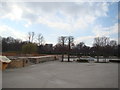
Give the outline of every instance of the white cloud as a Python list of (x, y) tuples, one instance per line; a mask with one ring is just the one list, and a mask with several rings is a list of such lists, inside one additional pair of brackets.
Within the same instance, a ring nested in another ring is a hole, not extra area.
[(1, 12), (0, 17), (3, 18), (8, 18), (12, 20), (21, 20), (22, 18), (23, 11), (18, 5), (14, 4), (10, 6), (9, 4), (7, 7), (6, 3), (5, 6), (4, 4), (2, 8), (0, 8)]
[[(86, 45), (91, 46), (93, 45), (94, 39), (96, 37), (102, 37), (103, 36), (110, 37), (110, 35), (118, 35), (118, 23), (117, 23), (112, 26), (108, 27), (104, 27), (101, 25), (99, 25), (95, 26), (92, 32), (95, 34), (91, 36), (85, 36), (79, 37), (75, 39), (75, 44), (78, 44), (80, 42), (84, 42)], [(113, 38), (110, 38), (110, 40), (115, 40), (119, 42), (118, 40), (118, 36), (117, 36)]]
[[(23, 3), (25, 2), (17, 3), (12, 3), (8, 2), (10, 3), (2, 3), (2, 8), (0, 8), (0, 18), (5, 18), (17, 21), (23, 21), (27, 22), (23, 25), (26, 27), (28, 27), (34, 23), (43, 24), (49, 27), (56, 28), (57, 31), (58, 29), (63, 30), (71, 31), (78, 30), (84, 30), (90, 25), (95, 23), (96, 19), (97, 19), (100, 17), (106, 17), (107, 15), (109, 4), (110, 3), (102, 2), (97, 3), (95, 2), (88, 2), (90, 3), (84, 2), (70, 3), (66, 2), (62, 3), (63, 2), (55, 3), (51, 3), (35, 2), (29, 3), (31, 2)], [(108, 36), (112, 34), (117, 33), (117, 24), (113, 25), (115, 26), (108, 27), (104, 27), (100, 25), (95, 26), (95, 27), (92, 32), (94, 33), (94, 36), (89, 36), (79, 37), (75, 39), (75, 43), (78, 43), (82, 41), (86, 43), (88, 45), (92, 45), (94, 37), (97, 36), (101, 36), (103, 35)], [(21, 35), (21, 32), (5, 25), (1, 26), (0, 27), (0, 31), (1, 35), (6, 36), (8, 36), (8, 32), (10, 36), (14, 36), (16, 38), (23, 38), (24, 40), (25, 35), (23, 32)]]
[(82, 2), (78, 4), (76, 3), (57, 3), (52, 3), (35, 2), (31, 3), (27, 2), (28, 3), (24, 3), (20, 2), (22, 3), (3, 3), (3, 8), (0, 9), (1, 12), (0, 17), (3, 18), (8, 18), (12, 20), (23, 20), (27, 22), (27, 24), (25, 24), (25, 27), (30, 27), (28, 26), (34, 23), (46, 24), (45, 25), (47, 26), (58, 29), (66, 30), (70, 31), (80, 29), (84, 29), (88, 27), (90, 23), (91, 24), (95, 22), (95, 21), (98, 17), (107, 16), (108, 9), (109, 3), (104, 3), (106, 2), (100, 3), (94, 3), (96, 2), (88, 3), (84, 3)]
[(118, 32), (118, 23), (117, 23), (112, 26), (108, 27), (104, 27), (101, 25), (99, 25), (95, 26), (92, 32), (93, 32), (95, 36), (109, 36), (113, 34), (117, 34)]
[(82, 36), (84, 37), (79, 37), (75, 39), (75, 44), (77, 44), (81, 42), (84, 42), (86, 45), (91, 46), (93, 45), (93, 43), (95, 36)]
[(6, 37), (11, 36), (17, 39), (19, 39), (26, 40), (26, 36), (25, 33), (19, 31), (7, 26), (8, 25), (0, 25), (0, 35), (1, 33), (2, 37)]

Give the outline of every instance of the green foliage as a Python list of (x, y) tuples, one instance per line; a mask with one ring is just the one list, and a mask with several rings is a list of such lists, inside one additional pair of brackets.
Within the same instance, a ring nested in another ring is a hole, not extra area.
[(37, 45), (32, 43), (27, 43), (29, 44), (24, 44), (22, 47), (22, 52), (26, 54), (31, 54), (36, 52), (37, 50)]

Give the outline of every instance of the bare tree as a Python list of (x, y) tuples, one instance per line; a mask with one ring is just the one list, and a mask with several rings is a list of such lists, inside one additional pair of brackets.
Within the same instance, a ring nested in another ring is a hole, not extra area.
[(29, 43), (34, 41), (34, 39), (35, 33), (33, 32), (28, 32), (28, 39)]
[(62, 43), (62, 50), (63, 48), (62, 53), (62, 62), (64, 58), (64, 46), (67, 40), (67, 37), (66, 36), (62, 36), (58, 38), (58, 41), (61, 45)]
[(117, 42), (115, 40), (111, 40), (110, 42), (110, 46), (117, 46)]
[(44, 42), (44, 36), (43, 38), (42, 34), (38, 34), (37, 38), (38, 42), (38, 44), (39, 46), (43, 44)]
[(109, 45), (110, 49), (110, 55), (113, 56), (114, 56), (117, 51), (118, 46), (117, 45), (117, 41), (113, 40), (111, 40), (109, 44), (110, 46)]
[(74, 40), (73, 36), (69, 36), (68, 39), (68, 63), (70, 60), (70, 58), (71, 46)]
[[(95, 38), (94, 39), (94, 45), (97, 49), (97, 62), (99, 62), (99, 57), (100, 53), (105, 51), (103, 50), (105, 46), (109, 45), (109, 38), (107, 37), (97, 37)], [(105, 56), (105, 53), (104, 54)], [(101, 52), (100, 52), (100, 51), (101, 51)]]
[(81, 43), (77, 44), (77, 48), (80, 49), (84, 47), (85, 45), (85, 43), (83, 42), (79, 42)]
[(31, 32), (28, 32), (28, 40), (30, 44), (31, 41)]
[(33, 32), (31, 32), (31, 42), (35, 41), (34, 40), (35, 33)]
[(84, 50), (85, 43), (84, 42), (80, 42), (80, 43), (76, 45), (77, 49), (77, 54), (80, 60), (80, 54), (83, 54)]

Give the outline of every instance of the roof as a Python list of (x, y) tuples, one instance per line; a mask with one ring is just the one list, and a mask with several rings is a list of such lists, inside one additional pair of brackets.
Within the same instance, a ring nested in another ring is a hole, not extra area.
[(11, 62), (11, 60), (5, 56), (0, 56), (0, 61), (2, 62), (6, 62), (7, 63)]

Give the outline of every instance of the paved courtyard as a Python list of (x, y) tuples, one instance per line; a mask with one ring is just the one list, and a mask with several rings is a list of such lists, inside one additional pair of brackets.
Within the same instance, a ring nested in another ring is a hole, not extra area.
[(3, 88), (117, 88), (118, 86), (118, 64), (116, 63), (82, 63), (72, 62), (68, 62), (50, 61), (52, 62), (47, 62), (39, 64), (32, 65), (24, 68), (14, 69), (7, 69), (7, 70), (3, 72)]

